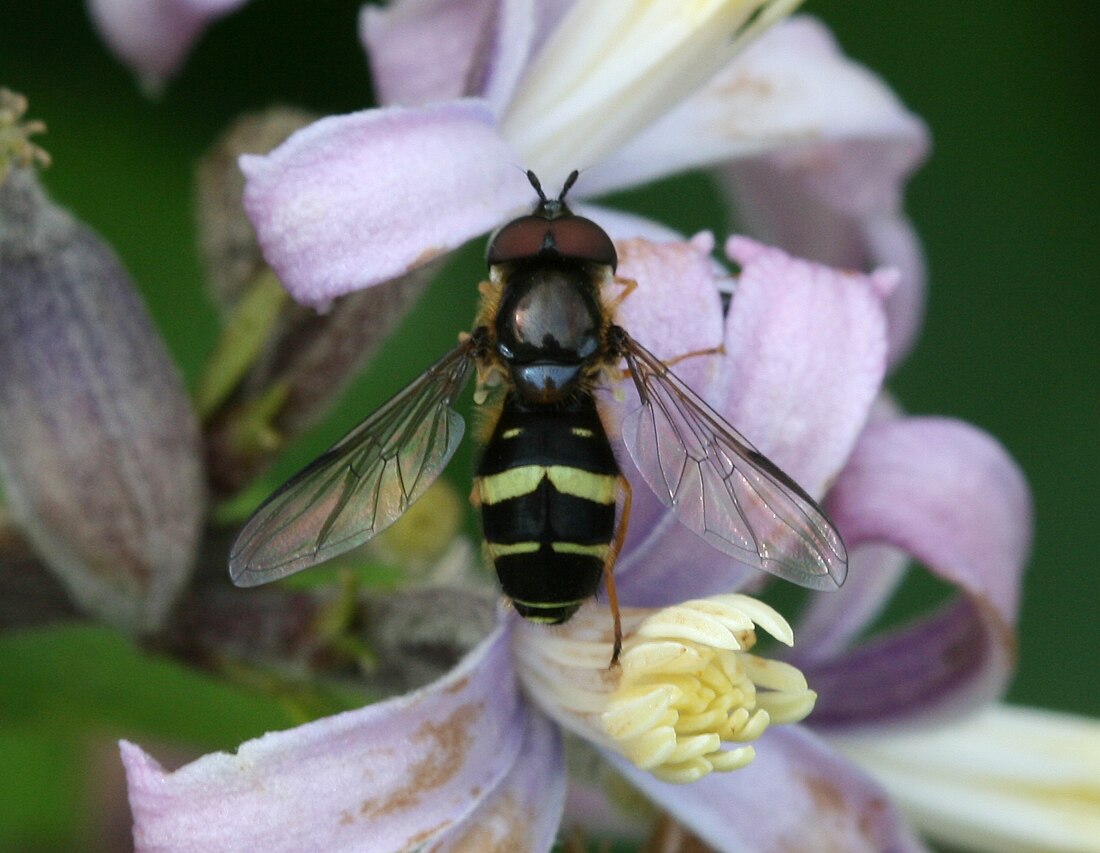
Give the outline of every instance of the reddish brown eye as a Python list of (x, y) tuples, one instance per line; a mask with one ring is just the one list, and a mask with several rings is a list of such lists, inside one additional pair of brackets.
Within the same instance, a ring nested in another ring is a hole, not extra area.
[(614, 270), (617, 265), (617, 254), (613, 243), (606, 231), (594, 222), (586, 218), (578, 216), (568, 216), (550, 221), (550, 229), (555, 247), (560, 254), (568, 258), (610, 266)]
[(617, 254), (613, 243), (607, 233), (592, 220), (567, 213), (553, 218), (536, 214), (520, 217), (503, 226), (492, 238), (487, 249), (487, 263), (491, 265), (533, 258), (544, 252), (555, 252), (562, 257), (578, 261), (608, 265), (614, 269), (617, 265)]
[(540, 216), (528, 215), (516, 219), (505, 225), (493, 236), (487, 250), (487, 261), (490, 266), (501, 263), (534, 257), (545, 247), (550, 228), (550, 221)]

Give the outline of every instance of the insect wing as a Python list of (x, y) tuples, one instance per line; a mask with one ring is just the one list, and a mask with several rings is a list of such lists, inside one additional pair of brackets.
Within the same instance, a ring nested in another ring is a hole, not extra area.
[(625, 356), (643, 404), (623, 420), (623, 441), (646, 482), (684, 525), (722, 552), (794, 583), (814, 589), (834, 589), (843, 583), (847, 570), (847, 552), (836, 530), (815, 502), (793, 481), (669, 371), (661, 361), (635, 341), (627, 337)]
[(465, 428), (461, 416), (449, 406), (468, 380), (471, 363), (471, 348), (465, 344), (452, 351), (274, 493), (247, 521), (233, 546), (229, 563), (231, 579), (239, 586), (252, 586), (271, 581), (332, 558), (365, 542), (393, 523), (437, 479), (459, 445)]

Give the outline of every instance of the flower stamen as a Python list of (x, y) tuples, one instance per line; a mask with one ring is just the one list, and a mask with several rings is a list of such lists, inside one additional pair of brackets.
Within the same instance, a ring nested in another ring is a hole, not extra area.
[(714, 771), (724, 772), (745, 766), (756, 756), (752, 745), (770, 725), (800, 721), (811, 711), (817, 698), (800, 671), (791, 665), (750, 654), (759, 627), (789, 646), (794, 642), (789, 624), (771, 607), (747, 596), (734, 594), (687, 602), (661, 610), (623, 610), (625, 637), (619, 670), (606, 670), (607, 629), (599, 627), (604, 608), (586, 607), (557, 635), (524, 625), (517, 626), (516, 652), (521, 664), (518, 669), (527, 688), (560, 723), (599, 742), (667, 782), (692, 782)]

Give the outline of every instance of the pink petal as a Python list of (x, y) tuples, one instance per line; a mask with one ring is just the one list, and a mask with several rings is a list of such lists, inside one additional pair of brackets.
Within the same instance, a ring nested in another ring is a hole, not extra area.
[(848, 727), (946, 716), (1001, 695), (1015, 660), (1015, 623), (1021, 575), (1031, 547), (1031, 509), (1028, 489), (1021, 472), (1002, 447), (988, 435), (966, 424), (942, 418), (906, 418), (869, 425), (829, 498), (828, 507), (850, 547), (882, 543), (902, 550), (960, 589), (962, 595), (940, 610), (900, 630), (877, 637), (828, 662), (805, 666), (808, 681), (821, 694), (811, 721), (818, 726)]
[(549, 719), (539, 713), (526, 714), (526, 732), (519, 753), (522, 758), (514, 763), (511, 770), (484, 801), (460, 823), (445, 833), (433, 851), (529, 851), (533, 853), (550, 850), (554, 843), (564, 807), (566, 788), (566, 773), (560, 731)]
[[(885, 322), (881, 298), (890, 285), (889, 276), (843, 273), (793, 258), (744, 238), (732, 238), (726, 250), (743, 267), (726, 321), (724, 372), (718, 388), (705, 377), (689, 377), (685, 371), (694, 359), (676, 368), (728, 421), (813, 495), (821, 496), (843, 465), (868, 417), (880, 386), (885, 364)], [(671, 603), (668, 577), (676, 577), (675, 593), (680, 599), (730, 590), (759, 575), (709, 546), (652, 503), (656, 500), (646, 488), (636, 488), (627, 547), (619, 564), (620, 592), (628, 603), (653, 606)], [(664, 317), (680, 316), (674, 305), (665, 304)]]
[(890, 364), (896, 363), (911, 349), (923, 318), (926, 278), (925, 262), (919, 240), (908, 218), (895, 206), (856, 212), (842, 209), (850, 175), (834, 174), (851, 168), (870, 178), (879, 170), (885, 173), (882, 182), (891, 183), (893, 166), (879, 162), (893, 153), (880, 144), (825, 143), (791, 156), (776, 154), (730, 164), (722, 171), (742, 222), (748, 231), (795, 254), (837, 267), (865, 270), (888, 266), (898, 271), (899, 284), (886, 301)]
[(240, 164), (246, 178), (244, 203), (266, 257), (293, 297), (302, 303), (320, 307), (340, 295), (398, 277), (499, 224), (504, 217), (529, 203), (532, 193), (515, 156), (496, 133), (492, 113), (482, 101), (464, 100), (420, 108), (383, 108), (323, 119), (296, 133), (268, 156), (242, 156)]
[(888, 274), (864, 275), (836, 270), (798, 259), (737, 236), (727, 243), (727, 254), (743, 268), (727, 317), (728, 399), (724, 411), (731, 423), (813, 496), (820, 497), (842, 468), (869, 416), (885, 371), (886, 335), (882, 299), (892, 283)]
[(389, 105), (422, 105), (467, 96), (485, 97), (499, 114), (512, 93), (527, 60), (534, 28), (532, 0), (406, 0), (383, 7), (364, 6), (360, 19), (360, 36), (371, 62), (372, 74), (380, 102)]
[(846, 582), (841, 588), (826, 595), (813, 595), (795, 628), (796, 653), (799, 661), (814, 661), (829, 660), (844, 650), (881, 612), (903, 578), (909, 562), (908, 555), (893, 547), (875, 544), (867, 544), (849, 551), (849, 570)]
[[(508, 632), (501, 626), (444, 678), (414, 693), (260, 738), (240, 746), (235, 754), (212, 753), (174, 772), (166, 772), (137, 746), (123, 741), (121, 748), (128, 779), (136, 848), (140, 851), (226, 850), (307, 851), (398, 850), (433, 840), (468, 818), (514, 769), (528, 726), (529, 711), (520, 697), (512, 669)], [(558, 772), (552, 748), (539, 751), (546, 773)], [(535, 730), (530, 737), (546, 737)]]
[(207, 24), (243, 5), (246, 0), (88, 0), (89, 12), (101, 36), (120, 59), (153, 85), (172, 76), (183, 62), (193, 43)]
[(853, 765), (804, 729), (793, 726), (768, 731), (757, 743), (757, 756), (747, 768), (728, 773), (714, 773), (690, 785), (669, 785), (619, 759), (616, 764), (628, 780), (681, 823), (719, 851), (765, 853), (798, 850), (834, 850), (849, 853), (906, 853), (925, 850), (883, 790)]
[[(689, 241), (653, 242), (640, 238), (617, 242), (620, 278), (637, 281), (637, 289), (623, 302), (614, 319), (640, 342), (664, 359), (716, 346), (722, 339), (721, 301), (718, 289), (721, 274), (710, 256), (714, 238), (703, 233)], [(663, 575), (669, 568), (652, 560), (653, 532), (670, 524), (680, 527), (644, 482), (625, 449), (617, 455), (624, 473), (634, 487), (627, 542), (617, 572), (624, 577), (638, 571), (638, 588), (651, 586), (646, 578), (652, 573)], [(723, 361), (720, 355), (691, 357), (676, 365), (676, 373), (704, 397), (712, 397)], [(620, 402), (604, 398), (601, 408), (613, 436), (617, 436), (620, 417), (639, 405), (629, 379), (621, 385), (626, 397)], [(647, 604), (651, 602), (633, 597), (633, 580), (622, 589), (626, 603)], [(667, 596), (667, 583), (657, 580), (655, 585)]]
[(485, 25), (479, 49), (467, 83), (466, 94), (481, 97), (489, 102), (498, 116), (502, 114), (515, 91), (528, 60), (535, 27), (533, 0), (498, 0), (495, 13)]
[[(618, 277), (636, 281), (638, 286), (624, 301), (616, 313), (615, 320), (643, 345), (661, 358), (672, 359), (694, 351), (715, 347), (722, 342), (722, 312), (719, 283), (728, 283), (728, 276), (721, 272), (711, 257), (714, 245), (713, 235), (702, 233), (689, 240), (657, 242), (639, 238), (617, 242), (619, 257)], [(708, 387), (717, 377), (724, 359), (717, 355), (687, 358), (675, 366), (677, 375), (705, 395)]]

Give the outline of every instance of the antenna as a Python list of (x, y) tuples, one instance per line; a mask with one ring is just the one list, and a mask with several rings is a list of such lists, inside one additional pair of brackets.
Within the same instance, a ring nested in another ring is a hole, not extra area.
[(543, 190), (540, 182), (538, 178), (532, 170), (528, 169), (526, 175), (530, 183), (540, 198), (541, 202), (546, 203), (548, 200)]
[[(579, 170), (574, 169), (566, 179), (562, 189), (558, 197), (558, 202), (564, 202), (565, 196), (575, 183), (579, 176)], [(541, 196), (541, 189), (538, 190)]]

